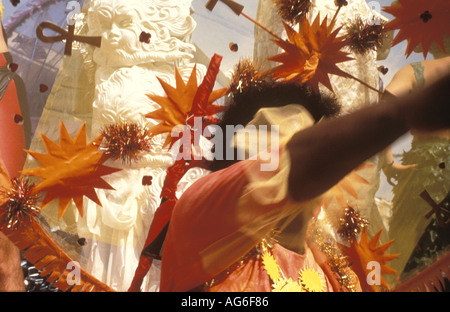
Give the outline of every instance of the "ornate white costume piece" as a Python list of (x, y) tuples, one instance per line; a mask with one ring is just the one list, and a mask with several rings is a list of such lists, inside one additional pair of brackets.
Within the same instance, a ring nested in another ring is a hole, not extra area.
[[(92, 0), (84, 5), (85, 19), (78, 28), (87, 35), (102, 36), (101, 48), (80, 47), (67, 62), (76, 62), (74, 58), (82, 58), (84, 78), (81, 74), (78, 82), (71, 81), (87, 99), (87, 94), (91, 95), (89, 108), (86, 103), (71, 103), (72, 106), (84, 105), (85, 109), (76, 111), (76, 117), (60, 113), (59, 120), (76, 119), (87, 122), (92, 138), (98, 136), (104, 127), (122, 122), (135, 123), (142, 127), (148, 128), (159, 122), (143, 116), (160, 107), (147, 97), (147, 93), (166, 96), (157, 77), (175, 87), (175, 65), (185, 80), (189, 77), (195, 65), (190, 62), (195, 48), (189, 41), (196, 24), (190, 14), (190, 1), (178, 0)], [(150, 152), (145, 154), (138, 162), (125, 163), (120, 160), (107, 160), (108, 166), (123, 169), (119, 172), (103, 177), (115, 190), (96, 189), (102, 208), (85, 197), (83, 218), (76, 214), (65, 216), (63, 222), (57, 221), (51, 207), (46, 208), (43, 214), (52, 227), (76, 234), (87, 241), (81, 248), (80, 262), (83, 268), (96, 277), (118, 291), (126, 291), (130, 285), (155, 211), (160, 204), (160, 194), (166, 173), (165, 169), (174, 162), (174, 153), (162, 148), (165, 138), (161, 135), (152, 139)], [(141, 291), (157, 291), (159, 287), (159, 266), (155, 263), (144, 282)], [(180, 182), (179, 193), (207, 171), (201, 169), (191, 169)], [(197, 64), (197, 77), (200, 82), (206, 71), (206, 66)], [(149, 42), (139, 39), (142, 32), (152, 35)], [(50, 122), (44, 110), (43, 124)], [(151, 177), (151, 183), (143, 183), (143, 177)], [(66, 80), (70, 79), (65, 66)], [(55, 93), (61, 84), (56, 83)], [(56, 116), (52, 111), (53, 121)]]

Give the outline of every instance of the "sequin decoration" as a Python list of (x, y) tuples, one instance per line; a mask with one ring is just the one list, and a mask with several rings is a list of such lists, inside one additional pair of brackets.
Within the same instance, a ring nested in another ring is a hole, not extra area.
[(235, 95), (242, 93), (246, 88), (255, 88), (262, 87), (269, 83), (274, 82), (269, 75), (263, 76), (260, 72), (259, 68), (251, 59), (247, 58), (243, 58), (235, 65), (231, 79), (230, 88), (230, 94)]
[(281, 18), (285, 21), (292, 24), (296, 24), (303, 20), (309, 11), (311, 7), (311, 3), (310, 0), (275, 0), (274, 3)]
[(0, 228), (17, 229), (25, 219), (30, 219), (35, 217), (39, 214), (40, 208), (39, 200), (41, 195), (33, 193), (34, 184), (30, 182), (27, 178), (19, 177), (21, 178), (15, 178), (11, 180), (12, 186), (10, 190), (0, 190), (0, 196), (8, 200), (0, 207), (0, 215), (3, 215), (3, 219), (0, 224)]
[(383, 40), (386, 35), (384, 31), (385, 22), (369, 21), (365, 21), (360, 17), (358, 16), (350, 23), (345, 27), (345, 36), (348, 41), (348, 47), (354, 52), (359, 54), (363, 54), (367, 53), (371, 51), (375, 51), (383, 46)]
[(346, 207), (344, 210), (344, 215), (340, 219), (340, 226), (337, 232), (342, 237), (349, 241), (356, 239), (363, 229), (367, 227), (369, 223), (365, 218), (363, 218), (359, 212), (351, 207)]
[(138, 161), (142, 155), (143, 152), (148, 152), (151, 147), (151, 139), (149, 130), (145, 129), (134, 123), (120, 123), (107, 126), (100, 131), (104, 138), (102, 146), (106, 151), (105, 154), (113, 160), (121, 160), (125, 163), (129, 163)]

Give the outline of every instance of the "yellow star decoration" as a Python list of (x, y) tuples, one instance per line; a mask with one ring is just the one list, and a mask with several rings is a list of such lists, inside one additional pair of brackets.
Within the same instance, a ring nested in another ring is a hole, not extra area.
[(262, 260), (265, 268), (270, 278), (274, 281), (278, 281), (281, 277), (279, 269), (275, 259), (270, 253), (266, 252), (262, 255)]
[(304, 291), (301, 285), (296, 281), (294, 281), (290, 278), (288, 279), (281, 279), (274, 283), (273, 288), (273, 292), (304, 292)]
[(299, 275), (301, 282), (302, 287), (308, 292), (324, 292), (325, 290), (325, 281), (323, 277), (320, 273), (313, 269), (309, 268), (305, 268), (305, 269), (300, 270)]
[[(197, 84), (196, 69), (195, 65), (187, 83), (184, 82), (177, 68), (175, 68), (175, 73), (176, 87), (173, 87), (159, 78), (158, 79), (167, 96), (166, 97), (152, 94), (146, 95), (151, 99), (160, 105), (160, 108), (145, 115), (145, 117), (160, 120), (162, 122), (149, 129), (152, 136), (164, 133), (171, 133), (173, 128), (177, 126), (185, 126), (188, 118), (193, 108), (196, 103), (199, 88)], [(227, 87), (222, 89), (215, 90), (210, 93), (205, 107), (200, 109), (203, 113), (211, 115), (224, 109), (224, 107), (211, 104), (224, 95), (228, 91)], [(163, 146), (165, 147), (170, 144), (170, 148), (180, 137), (173, 137), (169, 135), (166, 140)], [(197, 110), (201, 107), (195, 107)]]
[(300, 26), (300, 32), (296, 32), (293, 28), (286, 23), (284, 25), (288, 40), (273, 40), (277, 45), (285, 51), (267, 59), (269, 60), (282, 63), (271, 70), (274, 79), (283, 79), (287, 81), (296, 81), (309, 84), (313, 89), (318, 90), (319, 83), (321, 83), (333, 92), (331, 83), (328, 74), (333, 74), (345, 77), (350, 78), (350, 75), (341, 70), (336, 64), (347, 61), (352, 60), (346, 52), (340, 51), (346, 44), (342, 37), (337, 37), (340, 27), (333, 31), (330, 30), (327, 24), (327, 16), (320, 24), (320, 16), (319, 14), (311, 25), (305, 18)]
[(31, 151), (26, 151), (32, 156), (41, 164), (41, 167), (32, 168), (23, 170), (22, 174), (25, 175), (35, 176), (44, 179), (34, 186), (35, 194), (46, 190), (46, 194), (41, 206), (43, 208), (55, 199), (59, 197), (59, 218), (62, 218), (71, 200), (73, 200), (81, 216), (83, 216), (83, 196), (87, 197), (96, 203), (101, 206), (101, 205), (94, 188), (113, 189), (101, 176), (107, 175), (121, 170), (101, 165), (108, 159), (103, 152), (99, 152), (98, 149), (102, 140), (102, 136), (98, 137), (89, 143), (87, 143), (86, 134), (86, 124), (82, 124), (73, 141), (64, 124), (60, 121), (60, 132), (59, 145), (44, 135), (40, 134), (48, 154), (44, 154)]
[(300, 270), (299, 275), (299, 281), (295, 281), (291, 278), (286, 278), (281, 270), (272, 254), (267, 251), (262, 254), (262, 259), (264, 267), (269, 277), (273, 282), (273, 292), (321, 292), (325, 291), (325, 282), (323, 278), (320, 273), (312, 269), (307, 268)]

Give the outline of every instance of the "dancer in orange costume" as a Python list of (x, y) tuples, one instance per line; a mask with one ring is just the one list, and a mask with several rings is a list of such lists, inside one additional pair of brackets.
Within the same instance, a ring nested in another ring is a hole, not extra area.
[[(181, 197), (174, 208), (162, 254), (161, 291), (184, 291), (195, 290), (218, 291), (270, 291), (277, 281), (273, 280), (261, 255), (264, 250), (263, 242), (274, 230), (278, 232), (277, 241), (270, 247), (271, 255), (285, 281), (296, 280), (302, 270), (312, 269), (320, 275), (322, 291), (339, 290), (333, 283), (333, 276), (324, 264), (323, 258), (309, 246), (305, 228), (315, 209), (321, 203), (321, 196), (365, 160), (383, 149), (410, 129), (434, 130), (450, 128), (448, 117), (450, 108), (448, 104), (450, 75), (429, 88), (383, 104), (370, 106), (348, 115), (323, 121), (294, 133), (280, 149), (280, 167), (274, 172), (264, 172), (260, 171), (261, 160), (248, 159), (234, 164), (225, 164), (222, 169), (202, 178), (191, 186)], [(309, 247), (312, 254), (310, 266), (305, 265)]]

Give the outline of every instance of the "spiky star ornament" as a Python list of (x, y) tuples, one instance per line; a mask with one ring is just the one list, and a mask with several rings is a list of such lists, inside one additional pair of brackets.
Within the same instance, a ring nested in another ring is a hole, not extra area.
[(274, 3), (277, 9), (278, 13), (283, 20), (289, 23), (294, 24), (301, 22), (305, 18), (310, 9), (312, 4), (310, 0), (273, 0)]
[(262, 75), (261, 71), (252, 59), (247, 58), (243, 58), (235, 65), (230, 81), (230, 85), (229, 89), (231, 95), (235, 96), (242, 93), (248, 88), (254, 88), (259, 89), (274, 83), (273, 78), (269, 75)]
[(302, 23), (299, 32), (295, 31), (290, 25), (284, 23), (287, 36), (287, 40), (282, 40), (276, 39), (272, 40), (285, 51), (267, 59), (281, 64), (271, 69), (274, 79), (281, 79), (287, 81), (295, 81), (301, 83), (306, 83), (311, 86), (314, 90), (318, 91), (320, 82), (331, 91), (333, 90), (328, 74), (332, 74), (348, 78), (353, 78), (348, 74), (340, 69), (336, 64), (352, 60), (347, 53), (341, 50), (346, 44), (342, 37), (337, 36), (341, 28), (330, 31), (327, 22), (327, 16), (321, 22), (318, 14), (311, 25), (305, 18)]
[(167, 146), (171, 147), (176, 141), (180, 139), (180, 136), (175, 137), (170, 135), (173, 129), (178, 126), (183, 127), (188, 126), (192, 128), (194, 127), (193, 121), (196, 116), (204, 118), (209, 117), (222, 111), (227, 107), (213, 104), (216, 101), (228, 92), (228, 88), (224, 88), (213, 91), (215, 80), (222, 57), (218, 55), (214, 55), (211, 61), (202, 84), (197, 85), (196, 67), (195, 65), (186, 84), (176, 67), (175, 71), (176, 88), (172, 86), (161, 79), (158, 79), (167, 96), (162, 96), (151, 94), (147, 96), (162, 107), (145, 115), (145, 117), (162, 121), (155, 126), (149, 129), (152, 136), (164, 133), (169, 133), (169, 134), (163, 146)]
[[(263, 25), (243, 12), (243, 6), (231, 0), (220, 0), (225, 4), (231, 8), (237, 15), (242, 15), (274, 37), (273, 41), (285, 51), (280, 54), (268, 58), (268, 60), (283, 63), (263, 74), (272, 74), (275, 80), (293, 81), (303, 84), (307, 84), (316, 91), (319, 91), (319, 82), (333, 92), (331, 83), (328, 75), (332, 74), (355, 80), (377, 93), (381, 93), (378, 87), (371, 86), (364, 81), (342, 70), (336, 65), (343, 62), (352, 60), (345, 51), (340, 49), (347, 45), (346, 39), (337, 36), (342, 26), (334, 30), (334, 28), (337, 16), (341, 8), (347, 5), (347, 0), (337, 0), (336, 4), (338, 7), (329, 25), (327, 17), (321, 22), (319, 13), (311, 25), (306, 18), (302, 18), (299, 27), (300, 31), (296, 32), (286, 21), (283, 21), (284, 26), (287, 34), (288, 40), (283, 39)], [(206, 6), (209, 10), (213, 10), (219, 0), (210, 0)], [(279, 0), (287, 3), (287, 10), (290, 11), (289, 5), (297, 1), (288, 0)], [(305, 2), (305, 1), (298, 0), (298, 3)], [(298, 12), (294, 10), (290, 13)]]
[(344, 215), (340, 219), (340, 226), (337, 232), (340, 236), (349, 241), (356, 239), (363, 229), (367, 227), (369, 223), (366, 219), (362, 217), (358, 211), (351, 207), (346, 207), (344, 210)]
[(326, 288), (325, 281), (322, 275), (314, 269), (305, 267), (298, 272), (298, 281), (286, 277), (277, 263), (275, 257), (269, 252), (267, 251), (262, 254), (262, 261), (265, 269), (269, 277), (273, 283), (273, 292), (323, 292)]
[(105, 127), (100, 131), (104, 138), (102, 148), (104, 148), (107, 156), (115, 161), (119, 159), (126, 163), (130, 163), (134, 161), (138, 161), (143, 152), (147, 152), (151, 149), (150, 134), (148, 129), (140, 127), (138, 124), (132, 123), (117, 123)]
[(296, 281), (291, 278), (286, 278), (283, 273), (281, 269), (278, 265), (274, 257), (270, 252), (267, 251), (262, 254), (262, 261), (265, 269), (269, 277), (273, 283), (272, 288), (273, 286), (273, 292), (302, 292), (304, 291), (301, 285)]
[(0, 215), (3, 215), (3, 221), (0, 219), (0, 229), (4, 227), (16, 230), (23, 222), (35, 217), (39, 214), (40, 208), (40, 202), (39, 204), (40, 194), (33, 193), (34, 184), (24, 177), (11, 179), (11, 188), (7, 190), (0, 189), (0, 195), (6, 200), (0, 207)]
[[(378, 286), (382, 286), (386, 289), (389, 289), (389, 286), (381, 274), (397, 274), (397, 271), (387, 265), (388, 262), (399, 257), (399, 254), (389, 255), (391, 254), (385, 254), (394, 241), (392, 240), (386, 243), (379, 245), (378, 244), (382, 231), (381, 229), (373, 238), (369, 240), (367, 228), (365, 228), (361, 233), (359, 242), (355, 239), (351, 240), (350, 246), (347, 246), (337, 243), (345, 255), (348, 256), (353, 263), (351, 267), (358, 277), (360, 281), (363, 290), (369, 290), (374, 292), (378, 291)], [(375, 274), (380, 274), (379, 279), (379, 285), (375, 283), (368, 283), (369, 277)], [(374, 263), (378, 265), (380, 270), (377, 273), (372, 266), (367, 264)]]
[(324, 292), (326, 288), (326, 286), (324, 278), (321, 273), (312, 268), (305, 268), (301, 270), (300, 269), (299, 276), (302, 287), (306, 292)]
[(275, 283), (274, 283), (272, 292), (304, 292), (303, 288), (302, 287), (298, 282), (293, 280), (292, 278), (287, 278), (289, 279), (281, 279)]
[(398, 0), (399, 5), (394, 4), (388, 7), (383, 8), (384, 11), (394, 16), (394, 19), (387, 23), (385, 29), (388, 30), (399, 30), (392, 42), (392, 47), (407, 39), (407, 46), (405, 54), (408, 58), (419, 44), (421, 45), (423, 56), (426, 57), (433, 41), (444, 52), (446, 51), (444, 41), (444, 35), (450, 34), (450, 25), (449, 21), (450, 15), (450, 1), (446, 0)]
[(384, 28), (386, 23), (383, 21), (377, 22), (373, 21), (371, 22), (364, 20), (359, 16), (358, 16), (345, 26), (345, 36), (348, 42), (348, 46), (352, 52), (359, 54), (363, 54), (367, 53), (371, 51), (376, 51), (383, 46), (383, 40), (386, 35)]
[(112, 190), (112, 187), (101, 177), (121, 170), (102, 165), (108, 159), (106, 155), (98, 150), (103, 136), (99, 136), (89, 143), (87, 143), (86, 132), (86, 124), (82, 125), (73, 140), (70, 136), (64, 124), (60, 121), (60, 132), (59, 145), (41, 133), (41, 137), (48, 154), (45, 154), (32, 151), (26, 151), (41, 164), (41, 167), (26, 169), (21, 173), (25, 175), (43, 178), (34, 188), (34, 193), (43, 192), (47, 192), (41, 206), (42, 209), (55, 199), (59, 198), (59, 210), (58, 217), (62, 218), (69, 205), (70, 201), (73, 200), (81, 216), (83, 216), (83, 196), (87, 197), (96, 203), (101, 206), (101, 203), (96, 194), (95, 188), (100, 188)]

